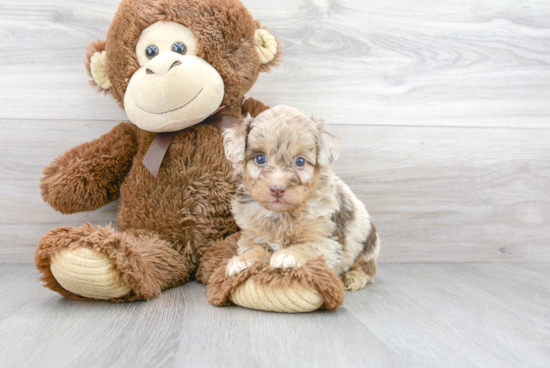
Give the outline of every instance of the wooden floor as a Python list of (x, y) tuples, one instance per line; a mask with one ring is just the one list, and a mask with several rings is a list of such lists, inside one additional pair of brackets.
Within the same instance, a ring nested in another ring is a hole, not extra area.
[(207, 303), (204, 285), (193, 282), (163, 293), (160, 298), (146, 302), (119, 304), (67, 300), (39, 286), (33, 265), (2, 264), (0, 271), (0, 367), (272, 367), (550, 367), (550, 264), (387, 264), (382, 266), (375, 283), (358, 292), (347, 292), (345, 305), (336, 311), (294, 315), (259, 312), (236, 307), (218, 308)]
[(262, 75), (248, 95), (271, 105), (286, 104), (325, 119), (332, 131), (341, 137), (341, 155), (334, 168), (366, 205), (382, 237), (379, 275), (375, 284), (362, 291), (348, 294), (345, 305), (334, 313), (319, 312), (303, 315), (280, 315), (236, 308), (217, 308), (207, 303), (204, 286), (193, 283), (168, 291), (153, 301), (122, 304), (69, 301), (40, 286), (33, 263), (33, 252), (41, 236), (57, 226), (116, 223), (117, 202), (95, 211), (63, 217), (42, 201), (38, 185), (43, 167), (72, 146), (97, 138), (127, 117), (113, 99), (90, 88), (83, 64), (85, 45), (104, 36), (120, 0), (1, 0), (0, 9), (0, 367), (210, 367), (530, 367), (550, 367), (550, 1), (544, 0), (368, 0), (242, 0), (252, 13), (283, 43), (283, 64), (268, 75)]

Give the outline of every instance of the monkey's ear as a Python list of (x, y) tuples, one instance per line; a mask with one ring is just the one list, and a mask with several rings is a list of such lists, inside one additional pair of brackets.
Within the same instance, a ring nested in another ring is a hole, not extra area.
[[(259, 55), (260, 59), (261, 67), (261, 71), (268, 72), (272, 66), (273, 67), (278, 66), (281, 54), (281, 46), (277, 39), (269, 33), (268, 29), (262, 28), (256, 29), (254, 37), (256, 42), (256, 49)], [(259, 22), (257, 22), (257, 23), (259, 27)]]
[(313, 119), (320, 133), (320, 138), (318, 144), (318, 156), (317, 160), (320, 165), (324, 167), (328, 167), (332, 165), (334, 161), (338, 158), (339, 154), (339, 139), (334, 135), (328, 132), (324, 127), (324, 123), (320, 120)]
[(88, 75), (92, 78), (91, 85), (98, 87), (99, 91), (103, 91), (107, 92), (111, 87), (111, 83), (107, 77), (106, 70), (106, 60), (105, 41), (101, 40), (97, 40), (90, 43), (86, 48), (86, 55), (85, 64), (88, 71)]
[(224, 148), (227, 159), (236, 165), (243, 163), (245, 158), (246, 144), (248, 134), (250, 130), (250, 126), (254, 119), (249, 114), (243, 121), (241, 124), (228, 129), (223, 132)]

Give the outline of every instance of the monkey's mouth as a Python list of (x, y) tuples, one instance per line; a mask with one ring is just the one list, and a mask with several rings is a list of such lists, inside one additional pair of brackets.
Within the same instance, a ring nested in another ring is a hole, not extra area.
[(153, 112), (148, 111), (141, 107), (136, 103), (135, 104), (138, 108), (147, 113), (152, 114), (159, 115), (173, 112), (181, 109), (185, 107), (195, 100), (201, 93), (203, 90), (203, 88), (201, 88), (201, 90), (190, 100), (181, 106), (174, 109), (159, 113)]

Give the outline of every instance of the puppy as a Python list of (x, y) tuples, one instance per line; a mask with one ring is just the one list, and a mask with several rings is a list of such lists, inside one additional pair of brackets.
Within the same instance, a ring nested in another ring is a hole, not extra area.
[(254, 119), (247, 117), (242, 125), (224, 131), (224, 145), (226, 156), (234, 165), (238, 186), (232, 209), (236, 222), (243, 231), (238, 243), (238, 255), (230, 260), (225, 273), (230, 276), (240, 272), (271, 251), (270, 266), (277, 268), (292, 268), (299, 267), (308, 261), (323, 256), (328, 266), (341, 276), (347, 290), (358, 290), (374, 280), (380, 245), (379, 237), (362, 202), (358, 200), (347, 185), (333, 173), (331, 168), (339, 153), (338, 140), (324, 129), (321, 121), (313, 121), (292, 107), (278, 106), (262, 113)]

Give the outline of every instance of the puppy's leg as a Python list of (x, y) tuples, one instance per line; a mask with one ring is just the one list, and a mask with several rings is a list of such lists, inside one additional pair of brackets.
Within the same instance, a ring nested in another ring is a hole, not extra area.
[(271, 256), (270, 263), (271, 266), (277, 268), (295, 268), (300, 267), (309, 260), (314, 260), (320, 256), (324, 256), (328, 266), (334, 268), (339, 259), (339, 252), (342, 246), (337, 242), (327, 238), (321, 238), (311, 242), (298, 244), (278, 250)]
[(371, 230), (367, 238), (363, 243), (363, 248), (348, 271), (341, 276), (344, 283), (346, 290), (361, 290), (366, 284), (374, 282), (374, 278), (376, 271), (376, 259), (380, 250), (380, 240), (375, 227), (373, 223), (371, 229)]
[(275, 268), (279, 268), (283, 269), (290, 268), (296, 268), (302, 266), (309, 258), (296, 248), (294, 246), (287, 248), (281, 249), (277, 251), (271, 256), (270, 261), (270, 265)]
[(259, 245), (250, 246), (243, 250), (239, 247), (238, 255), (230, 259), (226, 267), (226, 275), (231, 276), (237, 274), (250, 267), (258, 260), (263, 258), (267, 256), (268, 251), (263, 247)]
[(374, 282), (374, 278), (376, 271), (376, 260), (373, 258), (368, 261), (364, 261), (357, 259), (354, 264), (350, 269), (350, 270), (342, 275), (342, 279), (344, 283), (346, 290), (359, 290), (368, 284)]

